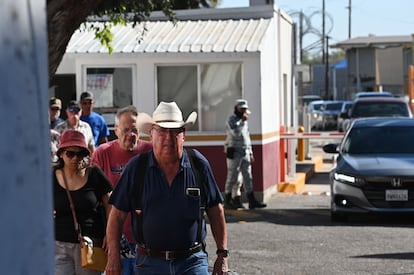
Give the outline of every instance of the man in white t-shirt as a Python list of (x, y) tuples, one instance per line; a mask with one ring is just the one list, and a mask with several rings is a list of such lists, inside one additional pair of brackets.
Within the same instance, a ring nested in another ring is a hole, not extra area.
[(82, 133), (85, 137), (86, 143), (91, 153), (95, 150), (95, 146), (94, 139), (91, 128), (90, 128), (89, 124), (80, 120), (81, 109), (77, 101), (71, 100), (68, 105), (66, 109), (67, 119), (63, 122), (57, 125), (54, 129), (61, 134), (66, 130), (71, 129), (76, 130)]

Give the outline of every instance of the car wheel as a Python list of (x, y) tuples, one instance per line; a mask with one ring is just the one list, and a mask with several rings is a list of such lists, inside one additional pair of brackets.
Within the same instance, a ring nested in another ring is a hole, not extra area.
[(334, 222), (346, 222), (348, 219), (348, 215), (344, 214), (342, 214), (336, 213), (331, 211), (331, 221)]

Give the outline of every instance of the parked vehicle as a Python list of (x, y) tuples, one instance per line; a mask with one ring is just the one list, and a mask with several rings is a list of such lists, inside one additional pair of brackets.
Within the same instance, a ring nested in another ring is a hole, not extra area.
[(310, 117), (310, 121), (311, 129), (315, 129), (318, 120), (321, 115), (322, 114), (321, 109), (322, 106), (325, 101), (323, 100), (317, 100), (309, 103), (307, 107), (307, 112)]
[(357, 213), (414, 213), (414, 119), (408, 118), (368, 118), (355, 120), (345, 135), (340, 144), (327, 144), (322, 149), (327, 153), (337, 154), (334, 166), (330, 173), (331, 203), (331, 220), (336, 221), (346, 221), (349, 215)]
[(364, 91), (356, 93), (355, 98), (368, 97), (394, 97), (394, 95), (392, 93), (384, 91), (382, 92), (377, 92)]
[(343, 102), (344, 101), (324, 101), (320, 109), (320, 114), (317, 118), (315, 123), (315, 127), (316, 129), (325, 130), (336, 128), (337, 124), (337, 118), (339, 113), (340, 113)]
[(344, 101), (342, 104), (341, 110), (338, 115), (337, 118), (337, 131), (342, 132), (344, 131), (344, 129), (343, 125), (344, 119), (343, 117), (346, 117), (348, 113), (350, 108), (352, 107), (353, 101)]
[(403, 98), (389, 97), (364, 97), (355, 99), (352, 106), (347, 114), (341, 115), (344, 119), (343, 125), (343, 129), (346, 130), (354, 119), (358, 118), (371, 117), (412, 117), (412, 113), (408, 104)]

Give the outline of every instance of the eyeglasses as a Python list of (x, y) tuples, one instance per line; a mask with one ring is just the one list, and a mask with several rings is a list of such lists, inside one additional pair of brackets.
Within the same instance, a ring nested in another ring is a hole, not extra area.
[(83, 150), (79, 151), (75, 151), (65, 150), (65, 153), (67, 157), (71, 159), (76, 156), (76, 157), (82, 159), (89, 155), (88, 154), (87, 152)]
[(69, 112), (74, 113), (79, 113), (80, 112), (80, 108), (69, 108), (69, 110), (68, 108)]
[(185, 129), (183, 128), (169, 128), (155, 127), (151, 128), (155, 130), (156, 130), (160, 136), (168, 136), (166, 135), (171, 134), (176, 137), (177, 136), (185, 131)]

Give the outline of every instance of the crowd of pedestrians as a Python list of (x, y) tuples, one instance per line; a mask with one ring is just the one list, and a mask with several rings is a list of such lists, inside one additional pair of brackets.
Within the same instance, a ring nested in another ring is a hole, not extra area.
[[(239, 190), (233, 197), (231, 191), (242, 188), (237, 179), (241, 173), (243, 180), (243, 187), (247, 192), (250, 209), (267, 206), (255, 200), (253, 194), (251, 168), (253, 157), (247, 125), (248, 109), (246, 100), (237, 100), (235, 110), (241, 111), (227, 121), (228, 137), (226, 141), (228, 172), (224, 199), (215, 180), (208, 160), (196, 149), (184, 149), (185, 133), (195, 122), (198, 116), (194, 111), (184, 122), (181, 110), (175, 102), (161, 102), (151, 116), (137, 111), (136, 107), (128, 106), (118, 109), (115, 118), (114, 129), (115, 139), (109, 140), (109, 130), (103, 116), (93, 111), (94, 97), (91, 92), (83, 92), (79, 101), (71, 100), (66, 107), (66, 121), (60, 118), (62, 103), (60, 99), (54, 97), (50, 99), (49, 114), (51, 137), (51, 158), (53, 169), (52, 179), (54, 194), (55, 246), (55, 274), (101, 274), (101, 271), (83, 269), (80, 262), (80, 247), (75, 216), (82, 232), (92, 236), (108, 252), (108, 263), (104, 274), (209, 274), (205, 239), (207, 232), (204, 212), (208, 216), (211, 229), (217, 248), (213, 274), (225, 274), (228, 270), (227, 232), (223, 203), (226, 208), (236, 209), (242, 207)], [(140, 132), (146, 133), (151, 141), (140, 140)], [(231, 128), (236, 123), (240, 129)]]

